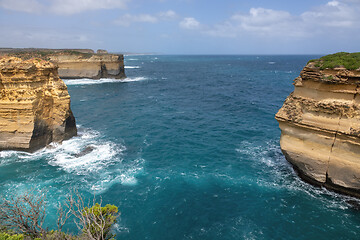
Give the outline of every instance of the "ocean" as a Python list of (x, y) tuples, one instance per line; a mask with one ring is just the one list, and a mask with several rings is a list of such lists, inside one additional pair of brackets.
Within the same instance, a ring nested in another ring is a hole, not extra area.
[[(135, 55), (125, 57), (127, 80), (106, 79), (96, 80), (82, 79), (66, 80), (71, 98), (71, 108), (76, 118), (79, 135), (59, 145), (55, 144), (31, 154), (13, 151), (0, 151), (0, 194), (20, 193), (29, 189), (37, 188), (47, 192), (47, 208), (49, 213), (46, 219), (46, 227), (56, 228), (56, 205), (64, 199), (71, 189), (76, 188), (88, 199), (95, 197), (103, 202), (118, 205), (121, 215), (114, 229), (118, 239), (278, 239), (360, 239), (360, 212), (348, 204), (354, 199), (312, 186), (300, 180), (282, 154), (279, 146), (280, 130), (274, 116), (286, 98), (293, 89), (292, 82), (308, 61), (319, 56), (300, 55), (294, 56), (197, 56)], [(71, 232), (76, 233), (75, 225), (70, 221), (66, 227)]]

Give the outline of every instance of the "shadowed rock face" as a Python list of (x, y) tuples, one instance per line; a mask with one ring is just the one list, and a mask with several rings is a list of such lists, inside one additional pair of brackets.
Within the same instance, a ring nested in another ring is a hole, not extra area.
[(12, 57), (0, 58), (0, 150), (9, 149), (28, 151), (34, 151), (45, 146), (51, 142), (61, 142), (77, 134), (75, 119), (70, 108), (70, 98), (65, 83), (58, 77), (57, 68), (54, 64), (39, 59), (35, 59), (24, 61), (18, 58)]
[(309, 63), (302, 71), (299, 77), (294, 80), (295, 89), (287, 98), (275, 117), (279, 123), (282, 132), (280, 142), (281, 148), (286, 158), (294, 167), (302, 178), (314, 184), (324, 186), (333, 190), (355, 196), (360, 198), (360, 87), (360, 71), (356, 70), (351, 71), (341, 68), (320, 70), (314, 63)]

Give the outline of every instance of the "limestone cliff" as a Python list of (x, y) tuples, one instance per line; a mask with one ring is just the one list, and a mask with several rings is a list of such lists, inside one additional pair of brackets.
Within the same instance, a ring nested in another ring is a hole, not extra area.
[(60, 142), (77, 134), (75, 119), (70, 108), (70, 98), (65, 83), (58, 77), (57, 68), (54, 64), (38, 59), (28, 60), (24, 61), (18, 58), (12, 57), (0, 58), (0, 150), (9, 149), (29, 151), (33, 151), (43, 147), (53, 141)]
[(319, 185), (344, 193), (360, 197), (360, 70), (348, 70), (344, 67), (324, 68), (316, 62), (309, 62), (294, 81), (295, 89), (288, 97), (276, 115), (281, 131), (280, 146), (286, 158), (294, 167), (302, 178), (314, 184)]
[(106, 78), (110, 78), (121, 79), (126, 77), (124, 67), (124, 58), (122, 54), (108, 54), (106, 50), (99, 50), (96, 54), (94, 51), (87, 49), (0, 49), (0, 55), (5, 55), (18, 57), (26, 60), (34, 57), (43, 59), (55, 63), (58, 67), (59, 76), (64, 79), (85, 78), (95, 79)]
[(49, 55), (49, 60), (57, 64), (59, 68), (58, 70), (60, 78), (89, 78), (93, 79), (108, 78), (113, 78), (118, 79), (125, 78), (124, 65), (124, 59), (122, 55), (106, 54), (91, 54), (90, 56), (87, 54), (56, 54), (52, 55)]

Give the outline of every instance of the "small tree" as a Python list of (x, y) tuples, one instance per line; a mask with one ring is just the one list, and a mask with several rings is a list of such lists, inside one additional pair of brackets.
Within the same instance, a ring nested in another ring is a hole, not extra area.
[(46, 238), (46, 232), (42, 226), (44, 222), (46, 216), (45, 207), (46, 193), (40, 191), (34, 190), (30, 190), (18, 196), (11, 196), (7, 199), (3, 197), (0, 200), (0, 225), (5, 226), (6, 228), (19, 230), (19, 232), (29, 236), (32, 238)]
[(103, 207), (101, 206), (102, 202), (100, 199), (100, 203), (96, 203), (94, 198), (92, 204), (88, 203), (85, 207), (83, 196), (77, 192), (69, 196), (65, 204), (72, 214), (76, 217), (75, 222), (77, 226), (89, 239), (96, 240), (107, 240), (116, 236), (110, 233), (112, 227), (117, 221), (117, 219), (120, 215), (116, 206), (108, 204)]
[(90, 208), (86, 207), (83, 211), (83, 216), (87, 219), (87, 223), (83, 230), (85, 232), (90, 232), (92, 236), (96, 239), (109, 239), (114, 237), (114, 235), (110, 233), (111, 228), (117, 221), (117, 217), (119, 216), (117, 207), (113, 205), (108, 204), (104, 207), (97, 203)]

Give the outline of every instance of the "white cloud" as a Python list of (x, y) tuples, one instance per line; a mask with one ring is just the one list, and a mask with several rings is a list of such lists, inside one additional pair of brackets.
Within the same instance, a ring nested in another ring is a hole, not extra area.
[(349, 34), (353, 35), (355, 31), (360, 29), (360, 0), (333, 0), (325, 4), (313, 8), (299, 15), (293, 15), (289, 12), (262, 8), (251, 8), (248, 13), (238, 13), (221, 23), (205, 27), (203, 33), (217, 37), (235, 37), (244, 36), (248, 34), (279, 38), (310, 38), (315, 35), (336, 34), (344, 34), (345, 30)]
[(334, 6), (335, 7), (339, 5), (339, 2), (337, 1), (330, 1), (332, 2), (328, 2), (327, 5), (330, 6)]
[(121, 9), (125, 9), (129, 0), (51, 0), (52, 2), (51, 7), (50, 5), (50, 10), (58, 14), (65, 14), (69, 15), (91, 10), (106, 9), (113, 9), (117, 8)]
[(120, 17), (114, 21), (114, 23), (121, 26), (128, 27), (132, 24), (135, 23), (156, 23), (160, 21), (168, 21), (177, 18), (177, 14), (173, 11), (169, 10), (165, 12), (161, 12), (155, 15), (145, 14), (131, 15), (133, 14), (126, 14)]
[(259, 8), (251, 8), (248, 14), (237, 14), (232, 16), (231, 19), (235, 21), (238, 25), (240, 27), (245, 30), (259, 32), (279, 31), (280, 29), (284, 29), (288, 23), (293, 20), (291, 14), (288, 12), (269, 9)]
[(304, 12), (301, 16), (304, 23), (308, 25), (312, 24), (319, 27), (349, 28), (358, 26), (360, 22), (360, 18), (359, 14), (360, 8), (360, 2), (355, 2), (348, 4), (337, 1), (330, 1), (325, 5), (315, 8), (310, 11)]
[(79, 13), (87, 11), (103, 9), (115, 9), (117, 8), (122, 9), (126, 9), (127, 3), (132, 0), (48, 0), (47, 5), (43, 4), (37, 0), (0, 0), (0, 8), (8, 9), (9, 10), (26, 12), (30, 13), (49, 12), (55, 13), (61, 15), (67, 15)]
[(160, 19), (165, 20), (172, 20), (178, 17), (176, 13), (176, 12), (173, 11), (173, 10), (169, 10), (165, 12), (160, 12), (158, 15)]
[(186, 29), (193, 30), (200, 29), (201, 25), (200, 24), (196, 19), (191, 17), (186, 17), (188, 18), (184, 18), (179, 24), (179, 25), (181, 28)]
[(25, 12), (30, 13), (37, 13), (42, 11), (43, 7), (38, 1), (34, 0), (0, 0), (0, 8), (8, 9), (8, 10)]
[(142, 14), (136, 15), (126, 14), (115, 20), (114, 24), (120, 25), (126, 27), (130, 26), (133, 23), (154, 23), (158, 22), (158, 19), (154, 16), (147, 14)]

